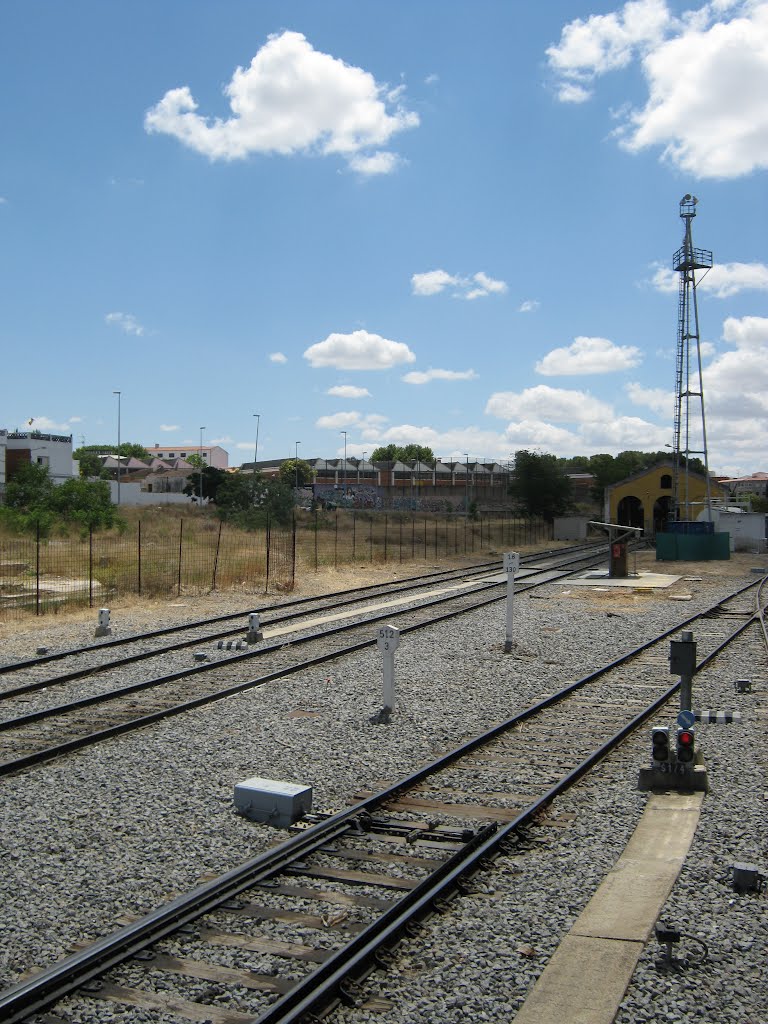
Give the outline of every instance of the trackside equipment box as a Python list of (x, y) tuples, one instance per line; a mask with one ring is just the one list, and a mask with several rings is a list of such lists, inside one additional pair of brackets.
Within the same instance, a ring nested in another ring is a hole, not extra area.
[(269, 824), (275, 827), (284, 828), (293, 824), (311, 810), (312, 800), (312, 787), (256, 777), (252, 777), (236, 785), (234, 791), (234, 802), (236, 812), (253, 821)]

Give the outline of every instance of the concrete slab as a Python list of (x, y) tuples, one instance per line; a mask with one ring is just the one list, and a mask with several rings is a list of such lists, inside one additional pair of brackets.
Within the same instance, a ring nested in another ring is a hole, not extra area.
[(612, 1023), (644, 944), (590, 939), (570, 934), (564, 939), (526, 1001), (514, 1018), (515, 1024), (610, 1024)]
[(653, 929), (680, 870), (696, 830), (704, 793), (664, 793), (650, 796), (643, 816), (623, 853), (555, 953), (515, 1018), (515, 1024), (551, 1024), (555, 1020), (571, 1024), (611, 1024), (630, 981), (640, 954)]
[(592, 570), (577, 577), (569, 578), (568, 586), (577, 586), (611, 588), (662, 589), (670, 586), (682, 578), (678, 575), (643, 572), (632, 574), (625, 578), (610, 577), (607, 570)]

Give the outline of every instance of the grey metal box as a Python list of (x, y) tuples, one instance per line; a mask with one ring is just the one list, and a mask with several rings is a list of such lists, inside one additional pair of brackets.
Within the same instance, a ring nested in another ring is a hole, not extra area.
[(311, 810), (312, 800), (312, 787), (267, 779), (259, 777), (253, 777), (235, 785), (234, 800), (236, 812), (251, 820), (282, 828), (290, 826)]

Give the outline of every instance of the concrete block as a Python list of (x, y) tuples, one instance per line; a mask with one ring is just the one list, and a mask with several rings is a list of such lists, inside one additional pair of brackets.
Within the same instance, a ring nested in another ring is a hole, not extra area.
[(234, 792), (234, 802), (236, 812), (253, 821), (269, 824), (274, 827), (283, 828), (289, 827), (311, 810), (312, 802), (312, 788), (308, 786), (267, 779), (259, 777), (253, 777), (235, 785)]

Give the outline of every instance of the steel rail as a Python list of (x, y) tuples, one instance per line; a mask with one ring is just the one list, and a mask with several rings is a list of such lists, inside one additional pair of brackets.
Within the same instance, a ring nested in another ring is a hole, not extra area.
[[(378, 592), (381, 588), (422, 580), (426, 581), (423, 585), (427, 587), (437, 576), (471, 574), (476, 570), (479, 575), (498, 563), (494, 561), (460, 569), (449, 569), (402, 579), (391, 583), (367, 585), (335, 592), (327, 595), (314, 595), (260, 608), (246, 608), (241, 611), (191, 621), (141, 633), (136, 633), (74, 648), (53, 652), (16, 662), (0, 665), (0, 675), (75, 656), (167, 635), (187, 629), (194, 629), (240, 618), (253, 612), (265, 613), (321, 601), (328, 598), (358, 594), (367, 591)], [(213, 640), (227, 634), (212, 634)]]
[[(100, 730), (0, 763), (0, 777), (146, 726), (301, 671), (307, 668), (358, 652), (374, 644), (373, 637), (351, 644), (260, 676)], [(258, 652), (247, 652), (228, 661), (193, 667), (155, 679), (148, 680), (101, 695), (97, 695), (0, 723), (1, 731), (104, 702), (216, 668), (253, 655)], [(758, 584), (750, 582), (698, 614), (693, 615), (578, 681), (574, 686), (583, 685), (638, 655), (643, 651), (715, 610), (723, 604)], [(425, 621), (400, 628), (401, 636), (471, 612), (505, 599), (505, 595), (477, 602), (469, 607), (450, 610)], [(362, 622), (350, 623), (290, 641), (295, 645), (320, 639), (389, 617), (389, 611)], [(456, 595), (434, 599), (419, 606), (415, 611), (456, 600)], [(285, 645), (277, 643), (268, 650), (273, 651)], [(502, 584), (488, 584), (485, 590)], [(527, 589), (533, 589), (535, 585), (532, 581)], [(744, 629), (742, 624), (735, 635)]]
[[(4, 762), (0, 763), (0, 777), (142, 727), (301, 671), (307, 668), (357, 652), (373, 645), (376, 639), (368, 638), (266, 674), (140, 717)], [(80, 699), (69, 703), (0, 722), (0, 732), (123, 697), (203, 672), (230, 666), (233, 662), (276, 651), (285, 646), (285, 641), (256, 651), (235, 655), (226, 661), (194, 666), (102, 694)], [(505, 594), (476, 602), (470, 606), (449, 610), (422, 622), (401, 627), (401, 635), (437, 624), (506, 599)], [(392, 614), (391, 609), (367, 619), (338, 626), (291, 640), (291, 646), (312, 642), (388, 618)], [(416, 611), (451, 602), (468, 595), (453, 594), (426, 601), (409, 611)], [(480, 590), (494, 589), (504, 584), (494, 582), (484, 585)], [(531, 589), (546, 581), (533, 581), (519, 590)], [(581, 570), (573, 570), (558, 577), (562, 579)]]
[[(275, 848), (176, 899), (24, 981), (0, 993), (0, 1018), (7, 1024), (16, 1024), (47, 1008), (147, 946), (157, 942), (248, 889), (283, 871), (286, 867), (350, 831), (361, 818), (436, 771), (567, 696), (589, 680), (585, 677), (442, 757), (403, 780), (296, 835)], [(393, 941), (413, 919), (433, 912), (435, 899), (493, 856), (501, 845), (544, 810), (556, 797), (569, 788), (675, 693), (678, 681), (500, 830), (494, 825), (478, 833), (475, 840), (444, 863), (438, 873), (431, 875), (352, 941), (304, 979), (253, 1023), (260, 1024), (295, 1021), (335, 992), (343, 979), (369, 962), (383, 945)]]
[[(134, 953), (172, 933), (183, 924), (191, 922), (227, 900), (280, 872), (287, 866), (347, 832), (367, 814), (435, 772), (547, 708), (560, 702), (587, 683), (756, 584), (748, 584), (708, 609), (663, 632), (659, 636), (535, 704), (383, 790), (293, 836), (277, 847), (176, 899), (134, 923), (55, 964), (40, 973), (0, 993), (0, 1018), (7, 1024), (15, 1024), (43, 1010)], [(576, 782), (680, 690), (678, 680), (501, 829), (479, 834), (483, 837), (463, 857), (450, 859), (434, 884), (423, 883), (408, 896), (401, 898), (376, 926), (371, 926), (298, 984), (257, 1019), (253, 1024), (289, 1024), (335, 995), (344, 978), (370, 965), (382, 945), (393, 942), (413, 919), (433, 912), (435, 898), (467, 874), (484, 866), (511, 837), (543, 811), (559, 795)], [(743, 631), (741, 625), (732, 635), (731, 640)]]
[[(211, 633), (118, 658), (16, 686), (0, 691), (0, 702), (15, 697), (90, 676), (110, 669), (158, 657), (164, 654), (235, 635), (243, 631), (242, 627)], [(399, 585), (404, 581), (385, 584), (381, 587), (371, 586), (341, 593), (354, 595), (361, 591), (372, 591), (377, 595), (414, 591), (458, 578), (462, 578), (485, 575), (490, 570), (485, 566), (476, 572), (456, 572), (449, 576), (440, 573), (430, 574), (430, 578), (411, 587)], [(106, 647), (140, 641), (152, 636), (185, 629), (185, 626), (174, 626), (169, 630), (146, 634), (136, 634), (131, 637), (75, 649), (50, 657), (78, 656), (84, 653), (95, 653)], [(271, 626), (292, 621), (308, 614), (306, 609), (298, 609), (268, 620), (260, 625)], [(342, 600), (319, 606), (317, 612), (343, 607), (366, 599), (359, 596), (344, 596)], [(0, 671), (8, 671), (35, 666), (46, 661), (44, 656), (38, 662), (31, 660), (6, 667)], [(583, 555), (577, 558), (565, 560), (564, 565), (593, 560), (593, 556)], [(325, 595), (321, 597), (301, 599), (298, 603), (327, 601), (335, 595)], [(242, 618), (242, 612), (222, 618)], [(270, 611), (279, 610), (287, 606), (273, 606)], [(436, 580), (431, 577), (442, 575), (442, 579)], [(188, 628), (196, 628), (197, 624), (192, 623)], [(420, 576), (411, 580), (422, 580)], [(487, 565), (497, 566), (496, 562)]]

